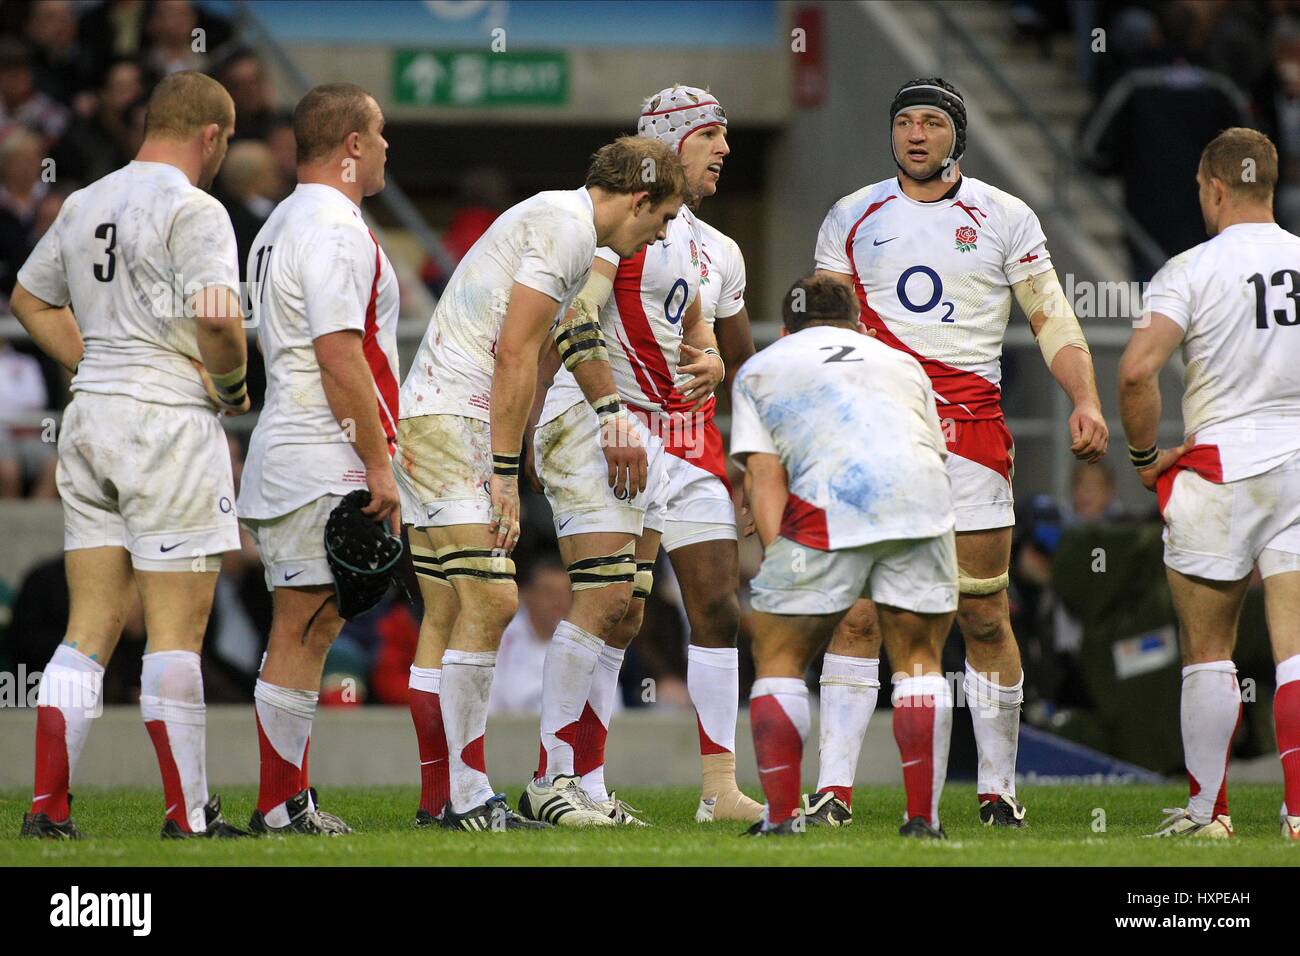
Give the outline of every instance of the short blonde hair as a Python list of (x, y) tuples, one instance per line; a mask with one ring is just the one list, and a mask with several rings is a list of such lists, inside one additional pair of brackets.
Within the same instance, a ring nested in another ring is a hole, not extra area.
[(371, 105), (372, 96), (360, 86), (350, 83), (335, 83), (317, 86), (304, 95), (294, 110), (293, 125), (297, 145), (296, 163), (302, 165), (326, 159), (338, 148), (352, 132), (367, 133), (375, 113)]
[(145, 121), (145, 138), (160, 137), (176, 140), (187, 140), (209, 124), (217, 124), (222, 130), (234, 126), (235, 110), (233, 101), (223, 86), (214, 79), (195, 71), (183, 71), (171, 74), (158, 83), (149, 99)]
[(598, 150), (593, 156), (587, 174), (585, 185), (620, 194), (648, 192), (652, 207), (676, 197), (688, 199), (690, 195), (685, 172), (681, 161), (674, 150), (658, 140), (639, 136), (623, 136)]
[(1203, 176), (1220, 180), (1228, 191), (1243, 199), (1270, 202), (1277, 183), (1279, 166), (1277, 149), (1266, 135), (1253, 129), (1237, 127), (1224, 130), (1206, 146), (1201, 156), (1200, 165)]

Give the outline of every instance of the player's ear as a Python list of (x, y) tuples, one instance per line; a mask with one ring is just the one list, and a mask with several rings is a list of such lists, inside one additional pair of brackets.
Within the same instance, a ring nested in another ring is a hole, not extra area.
[(650, 200), (650, 193), (647, 191), (632, 193), (632, 210), (634, 214), (638, 216), (648, 211), (651, 205)]
[(873, 334), (863, 322), (859, 319), (856, 326), (856, 330), (860, 334), (871, 336)]
[(221, 133), (221, 126), (216, 123), (209, 123), (203, 129), (201, 139), (201, 145), (205, 151), (213, 149), (220, 139)]

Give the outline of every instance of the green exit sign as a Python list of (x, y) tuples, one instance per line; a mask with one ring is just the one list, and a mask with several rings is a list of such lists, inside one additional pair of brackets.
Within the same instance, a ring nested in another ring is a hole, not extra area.
[(485, 107), (528, 105), (563, 105), (568, 99), (569, 76), (567, 55), (561, 52), (516, 52), (409, 50), (396, 50), (393, 57), (393, 86), (395, 102), (406, 105)]

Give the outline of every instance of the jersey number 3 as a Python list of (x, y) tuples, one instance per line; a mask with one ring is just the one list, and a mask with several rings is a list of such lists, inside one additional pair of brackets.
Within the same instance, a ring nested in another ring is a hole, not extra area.
[(95, 238), (106, 241), (107, 245), (104, 251), (107, 260), (102, 263), (95, 263), (93, 267), (94, 278), (102, 282), (109, 282), (114, 278), (116, 263), (115, 247), (116, 241), (116, 223), (109, 222), (100, 224), (96, 229), (94, 234)]

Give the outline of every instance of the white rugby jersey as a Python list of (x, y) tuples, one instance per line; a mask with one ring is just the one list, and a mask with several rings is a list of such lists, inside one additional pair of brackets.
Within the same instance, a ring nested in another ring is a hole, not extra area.
[(512, 285), (517, 282), (557, 300), (559, 318), (588, 279), (596, 248), (593, 204), (587, 188), (548, 192), (538, 194), (504, 212), (468, 251), (458, 265), (439, 301), (401, 391), (402, 418), (433, 414), (451, 414), (489, 422), (496, 344), (509, 302)]
[(703, 319), (712, 326), (718, 318), (729, 318), (745, 307), (746, 272), (743, 256), (736, 242), (698, 217), (695, 219), (697, 236), (700, 242), (701, 264), (700, 296)]
[[(617, 266), (612, 292), (599, 316), (616, 388), (624, 402), (644, 411), (682, 411), (690, 406), (677, 390), (677, 373), (684, 315), (700, 289), (700, 253), (694, 217), (685, 206), (668, 225), (665, 240), (650, 244), (634, 257), (620, 260), (617, 254), (604, 246), (595, 255)], [(580, 388), (569, 370), (561, 368), (550, 388), (539, 424), (545, 424), (584, 399)]]
[(784, 337), (755, 354), (738, 372), (732, 390), (731, 454), (743, 468), (747, 452), (776, 454), (786, 469), (790, 494), (780, 530), (783, 537), (819, 550), (851, 548), (877, 541), (937, 536), (955, 527), (950, 480), (944, 464), (945, 448), (930, 381), (914, 359), (856, 331), (828, 326), (815, 326)]
[(313, 340), (330, 333), (352, 329), (362, 333), (362, 349), (372, 377), (380, 421), (392, 452), (395, 442), (398, 400), (396, 330), (399, 307), (399, 285), (389, 260), (366, 225), (357, 206), (337, 189), (324, 184), (300, 184), (273, 212), (252, 243), (247, 264), (248, 288), (246, 303), (266, 365), (267, 389), (264, 406), (251, 438), (238, 501), (240, 517), (265, 519), (281, 516), (327, 493), (343, 495), (366, 487), (365, 468), (327, 402)]
[(1182, 410), (1185, 434), (1195, 436), (1196, 444), (1217, 447), (1221, 471), (1218, 480), (1232, 481), (1268, 471), (1300, 450), (1300, 239), (1274, 223), (1243, 223), (1230, 226), (1213, 238), (1171, 259), (1153, 278), (1147, 292), (1145, 312), (1163, 313), (1186, 331), (1181, 350), (1186, 367)]
[(931, 379), (942, 416), (956, 420), (1000, 419), (1000, 361), (1014, 283), (1052, 268), (1039, 220), (1024, 202), (979, 180), (962, 176), (955, 195), (931, 203), (908, 198), (895, 177), (869, 186), (842, 198), (829, 212), (820, 230), (816, 248), (816, 268), (853, 275), (865, 325), (876, 330), (880, 341), (916, 356)]
[(195, 318), (186, 315), (188, 300), (203, 287), (226, 286), (239, 296), (237, 248), (230, 218), (218, 200), (191, 184), (183, 172), (169, 164), (134, 161), (71, 195), (18, 274), (18, 282), (35, 296), (57, 307), (71, 304), (85, 344), (84, 356), (71, 384), (72, 392), (115, 394), (166, 405), (212, 407), (190, 359), (199, 359)]

